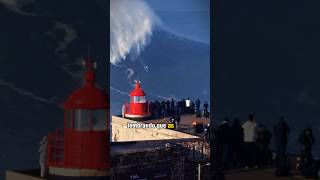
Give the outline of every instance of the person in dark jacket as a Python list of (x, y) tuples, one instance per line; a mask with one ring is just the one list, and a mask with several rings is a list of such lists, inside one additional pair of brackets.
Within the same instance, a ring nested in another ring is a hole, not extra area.
[(157, 99), (154, 104), (155, 108), (154, 106), (155, 111), (154, 109), (155, 113), (155, 119), (157, 119), (161, 117), (161, 110), (160, 103)]
[(195, 103), (195, 111), (198, 117), (199, 115), (200, 117), (200, 106), (201, 102), (198, 98)]
[(176, 114), (181, 115), (182, 108), (181, 107), (181, 99), (179, 99), (176, 103), (176, 109), (175, 107)]
[(161, 108), (161, 118), (165, 118), (163, 117), (167, 116), (166, 107), (166, 102), (165, 101), (161, 101), (160, 108), (161, 106), (160, 110)]
[(208, 117), (208, 112), (209, 114), (208, 110), (208, 106), (209, 108), (208, 102), (206, 102), (203, 104), (204, 110), (203, 116), (206, 117)]
[(167, 100), (165, 105), (166, 111), (166, 115), (171, 115), (170, 101), (168, 100)]
[(171, 98), (170, 107), (172, 116), (173, 115), (175, 114), (175, 103), (173, 98)]
[(182, 110), (182, 114), (186, 114), (186, 105), (185, 101), (187, 100), (183, 99), (182, 100), (181, 104)]
[(233, 123), (230, 129), (230, 136), (231, 134), (230, 141), (231, 149), (232, 161), (232, 165), (234, 168), (241, 167), (244, 161), (242, 157), (243, 157), (243, 146), (244, 140), (243, 142), (244, 137), (244, 133), (238, 118), (233, 119)]
[(195, 113), (195, 104), (192, 100), (191, 103), (190, 108), (190, 112), (188, 113), (193, 114)]
[(276, 164), (274, 165), (278, 166), (280, 162), (281, 161), (285, 158), (286, 154), (286, 149), (288, 141), (288, 133), (290, 133), (290, 129), (285, 120), (283, 116), (281, 116), (279, 121), (274, 127), (274, 136), (276, 148)]
[(270, 149), (269, 148), (270, 143), (272, 135), (271, 134), (263, 124), (260, 124), (258, 128), (257, 139), (256, 143), (257, 141), (258, 157), (259, 165), (266, 165), (270, 163), (272, 158)]
[(222, 165), (224, 168), (228, 168), (229, 167), (230, 159), (230, 147), (231, 133), (229, 124), (229, 120), (230, 119), (226, 118), (221, 122), (218, 129), (219, 135), (222, 155)]
[(312, 132), (312, 128), (310, 128), (308, 127), (303, 130), (299, 137), (299, 142), (301, 145), (301, 157), (302, 167), (305, 168), (310, 168), (312, 164), (313, 159), (312, 154), (312, 147), (315, 142), (315, 138)]
[(181, 124), (180, 123), (181, 118), (180, 115), (176, 115), (175, 118), (177, 122), (177, 125)]

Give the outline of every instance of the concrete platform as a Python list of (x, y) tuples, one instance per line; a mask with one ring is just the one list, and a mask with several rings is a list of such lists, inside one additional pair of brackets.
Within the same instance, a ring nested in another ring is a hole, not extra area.
[[(196, 115), (187, 114), (185, 115), (181, 115), (180, 118), (180, 123), (177, 129), (174, 129), (177, 131), (194, 135), (202, 137), (201, 136), (204, 134), (195, 134), (194, 129), (194, 125), (200, 123), (206, 125), (210, 123), (210, 119), (208, 118), (200, 117), (196, 117)], [(156, 123), (154, 124), (161, 123), (170, 123), (170, 117), (166, 117), (164, 118), (160, 119), (156, 119), (144, 121), (141, 122), (148, 123)]]
[[(226, 179), (227, 180), (313, 180), (311, 179), (305, 178), (299, 175), (298, 176), (298, 172), (293, 172), (291, 176), (287, 177), (275, 177), (273, 172), (272, 169), (238, 169), (236, 170), (232, 170), (224, 172)], [(40, 172), (38, 168), (33, 170), (21, 171), (6, 171), (6, 180), (46, 180), (44, 179), (39, 177), (38, 174)]]
[(5, 179), (8, 180), (46, 180), (42, 178), (40, 178), (40, 169), (32, 169), (34, 170), (18, 171), (6, 171)]
[(141, 141), (155, 140), (176, 139), (200, 139), (200, 137), (192, 134), (181, 131), (179, 131), (168, 129), (164, 126), (164, 128), (129, 128), (128, 125), (131, 124), (144, 124), (148, 123), (157, 124), (167, 124), (170, 122), (169, 119), (161, 119), (146, 121), (135, 121), (128, 119), (116, 116), (112, 116), (112, 123), (111, 121), (112, 129), (112, 141), (115, 142)]
[(307, 178), (303, 177), (298, 174), (298, 172), (293, 172), (291, 176), (285, 177), (276, 177), (272, 169), (247, 169), (249, 170), (244, 169), (242, 170), (233, 170), (225, 172), (225, 174), (226, 180), (310, 180)]
[(108, 180), (111, 178), (109, 177), (72, 177), (54, 176), (52, 175), (46, 178), (40, 178), (40, 169), (30, 169), (32, 170), (16, 171), (6, 171), (6, 173), (5, 180)]

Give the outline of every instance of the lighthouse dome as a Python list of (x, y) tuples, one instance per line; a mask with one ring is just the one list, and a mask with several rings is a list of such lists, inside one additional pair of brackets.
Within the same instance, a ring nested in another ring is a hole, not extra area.
[(138, 81), (136, 81), (136, 85), (134, 90), (131, 91), (130, 95), (131, 97), (136, 96), (145, 96), (146, 95), (144, 91), (142, 89), (140, 85), (140, 82)]
[(84, 83), (82, 87), (78, 89), (71, 93), (71, 95), (69, 96), (64, 104), (64, 108), (67, 109), (105, 109), (109, 108), (109, 100), (107, 95), (106, 92), (95, 86), (95, 74), (93, 70), (93, 65), (90, 61), (86, 61), (86, 72), (84, 76)]

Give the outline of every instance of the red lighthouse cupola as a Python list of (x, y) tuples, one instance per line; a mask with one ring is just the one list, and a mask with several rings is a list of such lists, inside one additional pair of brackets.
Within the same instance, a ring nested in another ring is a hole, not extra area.
[[(109, 101), (107, 93), (95, 86), (95, 80), (94, 65), (91, 61), (86, 61), (86, 71), (84, 75), (84, 82), (82, 87), (74, 91), (68, 98), (64, 104), (65, 117), (64, 126), (63, 158), (56, 159), (52, 156), (57, 149), (48, 147), (49, 153), (48, 164), (49, 162), (49, 175), (54, 176), (63, 176), (65, 179), (75, 177), (75, 179), (103, 179), (108, 176), (109, 166), (109, 122)], [(51, 143), (52, 146), (55, 143)]]
[(140, 81), (136, 81), (136, 84), (134, 90), (131, 91), (130, 96), (130, 103), (123, 105), (123, 116), (132, 119), (144, 119), (149, 117), (150, 115), (150, 111), (149, 104), (146, 100), (146, 95), (144, 91), (142, 89), (140, 83)]

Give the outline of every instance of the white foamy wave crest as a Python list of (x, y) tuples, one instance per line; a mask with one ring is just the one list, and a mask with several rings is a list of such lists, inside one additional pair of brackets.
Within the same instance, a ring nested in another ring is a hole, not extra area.
[(117, 65), (120, 61), (125, 60), (128, 55), (135, 57), (139, 55), (144, 48), (149, 42), (155, 24), (159, 24), (159, 20), (149, 6), (142, 0), (110, 0), (110, 25), (111, 29), (110, 33), (110, 63)]

